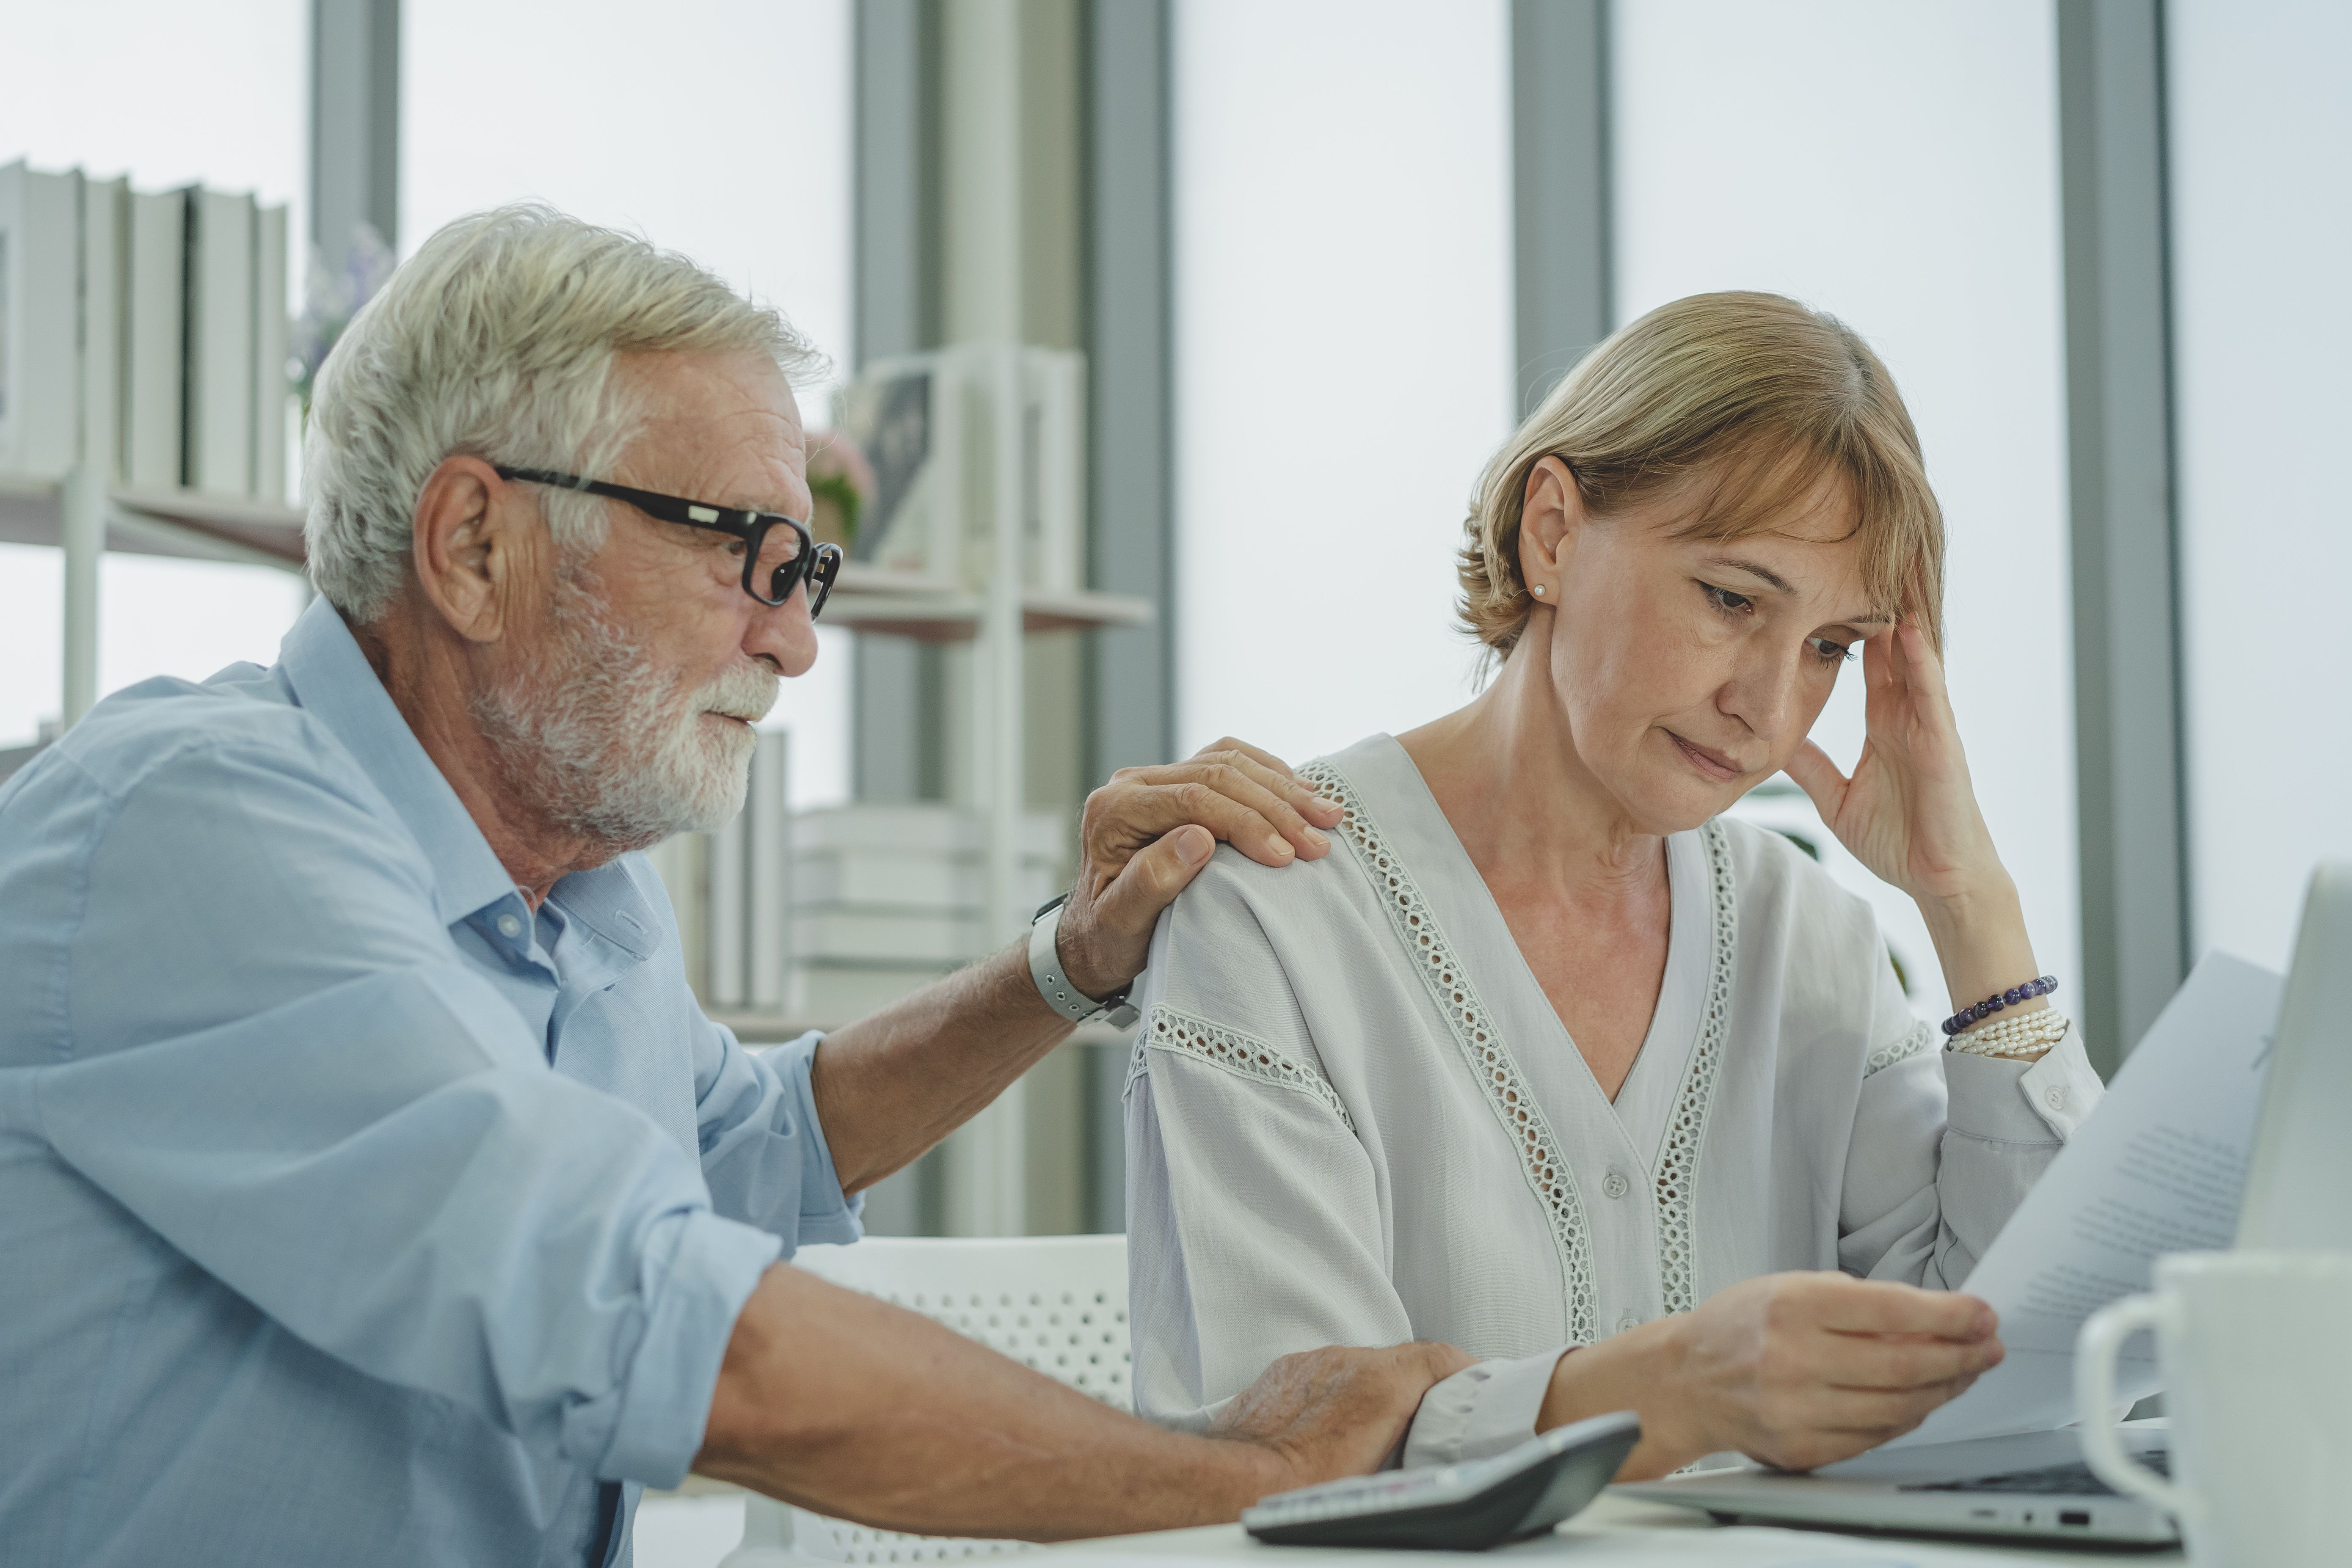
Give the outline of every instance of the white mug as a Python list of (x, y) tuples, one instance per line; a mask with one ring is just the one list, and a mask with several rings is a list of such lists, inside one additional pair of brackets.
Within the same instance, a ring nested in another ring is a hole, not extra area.
[[(2180, 1253), (2157, 1259), (2155, 1293), (2125, 1298), (2098, 1311), (2083, 1326), (2075, 1354), (2076, 1394), (2084, 1456), (2095, 1474), (2121, 1492), (2146, 1498), (2169, 1511), (2182, 1526), (2190, 1562), (2201, 1568), (2338, 1568), (2352, 1559), (2352, 1253), (2249, 1251)], [(2114, 1426), (2116, 1357), (2127, 1338), (2152, 1329), (2167, 1384), (2171, 1479), (2127, 1458)]]

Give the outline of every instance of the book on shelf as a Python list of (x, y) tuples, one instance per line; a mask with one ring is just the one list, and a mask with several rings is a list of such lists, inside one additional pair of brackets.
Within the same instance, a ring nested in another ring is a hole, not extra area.
[(131, 486), (149, 489), (169, 489), (183, 483), (184, 311), (186, 260), (188, 194), (183, 190), (155, 193), (133, 192), (129, 198), (130, 228), (123, 301), (122, 474)]
[(127, 179), (99, 180), (83, 178), (80, 188), (81, 354), (80, 416), (84, 442), (110, 481), (122, 478), (122, 407), (126, 280), (129, 253), (129, 187)]
[(1000, 474), (1008, 464), (1016, 472), (1017, 513), (1005, 527), (1021, 540), (1024, 585), (1051, 591), (1076, 591), (1086, 586), (1084, 358), (1078, 353), (1023, 346), (978, 343), (880, 361), (867, 367), (842, 395), (841, 422), (874, 468), (877, 493), (861, 520), (851, 554), (882, 568), (957, 580), (975, 588), (990, 579), (999, 535)]
[(289, 413), (288, 284), (289, 251), (288, 209), (283, 205), (257, 208), (254, 255), (254, 343), (252, 365), (252, 493), (259, 499), (278, 503), (285, 500)]
[(239, 498), (253, 493), (255, 350), (255, 203), (252, 197), (196, 188), (189, 193), (187, 236), (184, 482), (192, 489), (215, 495)]
[(59, 479), (75, 464), (79, 444), (79, 193), (76, 174), (38, 173), (22, 160), (0, 168), (0, 470), (45, 479)]

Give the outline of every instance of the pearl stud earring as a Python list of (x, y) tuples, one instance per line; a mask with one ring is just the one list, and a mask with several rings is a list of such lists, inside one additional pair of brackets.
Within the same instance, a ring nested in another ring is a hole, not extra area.
[(1540, 597), (1545, 594), (1545, 587), (1541, 584), (1534, 584), (1531, 591), (1536, 596)]

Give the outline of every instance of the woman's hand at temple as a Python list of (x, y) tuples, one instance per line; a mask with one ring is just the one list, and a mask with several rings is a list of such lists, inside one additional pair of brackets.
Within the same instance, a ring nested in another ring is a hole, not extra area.
[(1916, 626), (1902, 623), (1864, 643), (1867, 727), (1865, 743), (1850, 779), (1811, 739), (1803, 742), (1785, 770), (1808, 795), (1838, 840), (1876, 876), (1909, 894), (1917, 903), (1934, 939), (1955, 1010), (2038, 975), (2014, 884), (2000, 862), (1974, 795), (1939, 660)]
[(1691, 1312), (1669, 1317), (1562, 1355), (1537, 1423), (1539, 1431), (1613, 1410), (1637, 1411), (1644, 1435), (1616, 1479), (1652, 1479), (1710, 1453), (1732, 1449), (1783, 1468), (1808, 1469), (1852, 1457), (1909, 1430), (2002, 1358), (1993, 1310), (1977, 1298), (1826, 1272), (1792, 1272), (1757, 1277), (1720, 1291)]

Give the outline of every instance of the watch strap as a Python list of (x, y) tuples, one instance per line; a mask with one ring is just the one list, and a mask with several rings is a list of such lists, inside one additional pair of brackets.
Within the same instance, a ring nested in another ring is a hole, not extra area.
[(1066, 893), (1045, 906), (1032, 923), (1027, 950), (1028, 964), (1033, 982), (1047, 1005), (1074, 1026), (1102, 1016), (1119, 1028), (1133, 1023), (1139, 1015), (1128, 1001), (1128, 987), (1099, 1002), (1083, 994), (1070, 982), (1058, 956), (1057, 938), (1060, 917), (1067, 898)]

